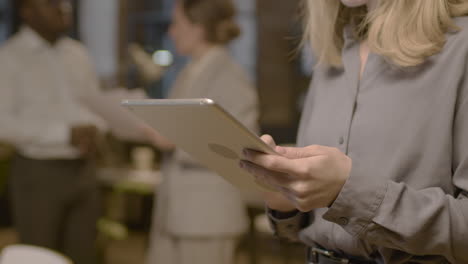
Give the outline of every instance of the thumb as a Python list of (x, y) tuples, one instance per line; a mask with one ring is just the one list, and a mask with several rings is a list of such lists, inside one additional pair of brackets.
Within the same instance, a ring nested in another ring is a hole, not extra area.
[(276, 145), (276, 143), (272, 136), (270, 135), (263, 135), (262, 137), (261, 135), (261, 140), (263, 141), (273, 149), (275, 149)]

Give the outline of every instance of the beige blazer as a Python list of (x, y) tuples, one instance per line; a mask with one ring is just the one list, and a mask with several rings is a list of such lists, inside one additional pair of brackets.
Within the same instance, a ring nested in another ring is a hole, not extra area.
[[(163, 174), (165, 179), (158, 193), (158, 200), (155, 219), (155, 225), (162, 231), (178, 236), (238, 236), (247, 230), (248, 224), (245, 206), (239, 191), (219, 176), (197, 164), (194, 160), (181, 150), (177, 149), (174, 153), (167, 155), (163, 163)], [(213, 49), (199, 61), (193, 63), (185, 68), (179, 76), (171, 93), (170, 98), (209, 98), (214, 100), (249, 128), (254, 131), (258, 131), (258, 110), (257, 93), (244, 71), (231, 57), (225, 49), (218, 47)]]

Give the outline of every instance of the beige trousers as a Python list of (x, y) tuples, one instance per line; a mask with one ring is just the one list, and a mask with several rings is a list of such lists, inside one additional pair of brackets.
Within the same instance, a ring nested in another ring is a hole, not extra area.
[(234, 238), (204, 238), (182, 237), (176, 237), (163, 233), (159, 233), (154, 236), (153, 235), (148, 254), (146, 264), (235, 264), (235, 251), (238, 239)]

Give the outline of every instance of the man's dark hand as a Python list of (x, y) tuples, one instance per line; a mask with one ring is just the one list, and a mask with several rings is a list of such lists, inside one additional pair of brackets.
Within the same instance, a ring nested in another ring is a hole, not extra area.
[(84, 157), (90, 157), (96, 154), (97, 146), (97, 141), (98, 129), (93, 125), (78, 125), (80, 126), (75, 126), (71, 128), (71, 139), (70, 141), (71, 145), (77, 148)]

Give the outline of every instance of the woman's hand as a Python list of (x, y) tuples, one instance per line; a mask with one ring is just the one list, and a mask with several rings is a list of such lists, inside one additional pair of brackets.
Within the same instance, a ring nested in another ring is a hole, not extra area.
[[(249, 150), (244, 150), (245, 160), (241, 161), (241, 166), (260, 181), (267, 183), (277, 189), (299, 210), (305, 212), (318, 208), (329, 207), (335, 200), (349, 176), (352, 165), (351, 159), (336, 148), (314, 145), (303, 148), (293, 148), (276, 146), (275, 149), (279, 155), (272, 155)], [(266, 140), (265, 135), (262, 139)]]
[[(262, 192), (262, 197), (267, 207), (276, 211), (285, 212), (289, 212), (297, 210), (294, 204), (286, 198), (286, 196), (280, 192), (268, 192), (264, 191), (266, 192)], [(276, 149), (276, 144), (274, 140), (271, 136), (267, 135), (265, 135), (260, 138), (273, 149)], [(264, 184), (268, 185), (268, 183), (266, 182), (261, 178), (256, 177), (258, 181), (262, 181), (262, 184)]]

